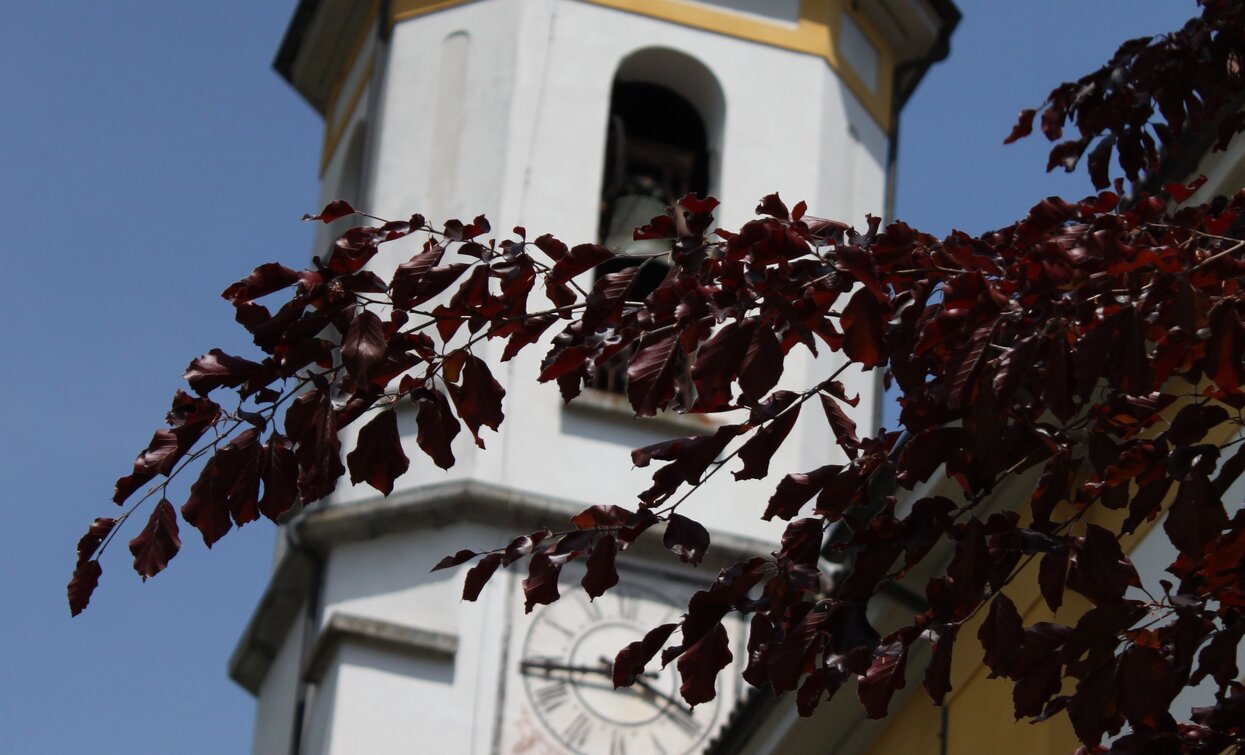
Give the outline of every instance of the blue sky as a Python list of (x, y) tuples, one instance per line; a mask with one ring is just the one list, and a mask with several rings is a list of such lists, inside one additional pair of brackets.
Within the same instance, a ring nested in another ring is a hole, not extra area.
[[(295, 2), (17, 2), (0, 25), (0, 203), (10, 218), (0, 275), (0, 312), (9, 329), (0, 359), (0, 393), (7, 401), (0, 426), (0, 513), (0, 605), (0, 752), (219, 753), (249, 751), (253, 712), (252, 698), (226, 678), (226, 661), (267, 579), (274, 530), (253, 524), (207, 551), (191, 528), (183, 527), (184, 548), (167, 572), (143, 585), (130, 569), (122, 542), (105, 558), (103, 583), (87, 613), (71, 621), (63, 597), (76, 541), (94, 517), (112, 513), (111, 488), (163, 416), (184, 364), (213, 345), (244, 353), (249, 345), (218, 292), (263, 260), (301, 266), (310, 255), (310, 228), (297, 220), (315, 204), (321, 121), (269, 67)], [(1193, 0), (1106, 0), (1029, 3), (960, 0), (965, 15), (949, 60), (935, 67), (904, 114), (900, 152), (898, 215), (930, 232), (979, 231), (1011, 222), (1047, 193), (1082, 197), (1090, 188), (1085, 176), (1044, 176), (1045, 145), (1035, 140), (1005, 148), (1000, 145), (1020, 108), (1039, 104), (1050, 87), (1103, 62), (1121, 39), (1175, 28), (1194, 8)]]

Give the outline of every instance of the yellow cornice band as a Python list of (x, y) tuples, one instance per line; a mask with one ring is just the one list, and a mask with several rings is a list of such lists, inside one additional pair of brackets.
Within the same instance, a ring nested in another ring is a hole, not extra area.
[[(885, 39), (868, 18), (856, 11), (847, 0), (801, 0), (797, 25), (791, 25), (677, 0), (579, 0), (588, 3), (663, 20), (685, 26), (824, 58), (882, 128), (889, 132), (893, 126), (891, 109), (894, 55)], [(848, 13), (878, 52), (878, 79), (875, 89), (868, 86), (851, 66), (842, 62), (836, 47), (841, 17)], [(474, 0), (392, 0), (390, 4), (389, 27), (401, 21), (470, 2)]]
[[(821, 57), (830, 65), (879, 125), (889, 133), (894, 126), (892, 110), (894, 55), (884, 38), (868, 18), (857, 12), (847, 0), (801, 0), (798, 21), (794, 26), (679, 0), (579, 0), (584, 2), (770, 46)], [(326, 120), (326, 135), (321, 164), (321, 173), (333, 155), (370, 76), (370, 64), (342, 109), (338, 107), (338, 99), (373, 26), (379, 6), (376, 2), (330, 96)], [(853, 68), (841, 59), (835, 44), (844, 13), (849, 15), (879, 53), (876, 88), (868, 86)], [(390, 29), (399, 22), (470, 2), (475, 0), (391, 0), (386, 24)]]

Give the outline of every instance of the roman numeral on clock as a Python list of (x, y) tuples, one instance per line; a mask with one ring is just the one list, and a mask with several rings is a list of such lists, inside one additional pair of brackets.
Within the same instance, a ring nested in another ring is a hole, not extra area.
[(591, 722), (587, 714), (581, 712), (563, 732), (563, 737), (567, 744), (574, 748), (579, 748), (586, 742), (591, 728)]
[(567, 701), (568, 695), (568, 684), (564, 681), (557, 681), (533, 691), (533, 699), (540, 712), (547, 714), (555, 710)]

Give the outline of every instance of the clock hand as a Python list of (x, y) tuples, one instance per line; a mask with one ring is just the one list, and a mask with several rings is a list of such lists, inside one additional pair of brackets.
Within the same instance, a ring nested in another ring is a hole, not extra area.
[[(646, 678), (655, 678), (659, 675), (654, 672), (647, 672), (636, 677), (635, 683), (650, 696), (658, 698), (667, 702), (677, 711), (686, 716), (691, 716), (691, 710), (686, 706), (684, 702), (662, 691), (650, 683)], [(601, 663), (607, 665), (610, 663), (607, 658), (601, 657)]]
[[(553, 671), (563, 671), (573, 673), (582, 673), (612, 676), (612, 667), (608, 665), (596, 666), (589, 666), (561, 663), (556, 661), (541, 659), (525, 659), (520, 662), (520, 671), (527, 671), (537, 670), (546, 672)], [(655, 677), (655, 673), (650, 672), (643, 675)]]

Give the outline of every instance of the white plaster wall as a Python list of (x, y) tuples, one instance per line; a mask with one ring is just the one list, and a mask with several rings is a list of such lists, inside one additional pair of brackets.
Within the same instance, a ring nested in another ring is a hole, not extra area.
[(463, 732), (470, 732), (473, 710), (462, 705), (457, 696), (445, 694), (445, 689), (455, 677), (455, 665), (443, 659), (386, 652), (374, 646), (346, 642), (341, 647), (332, 690), (334, 701), (331, 730), (322, 752), (337, 755), (364, 753), (371, 755), (408, 755), (413, 752), (440, 753), (465, 753), (474, 751), (464, 747)]
[(258, 691), (256, 715), (252, 749), (252, 753), (287, 753), (289, 749), (299, 672), (299, 643), (302, 620), (296, 622), (282, 643)]
[[(517, 223), (529, 228), (529, 238), (547, 230), (571, 243), (594, 239), (610, 90), (621, 61), (638, 50), (664, 46), (694, 57), (716, 73), (725, 100), (721, 172), (716, 178), (722, 226), (737, 227), (752, 217), (757, 199), (778, 189), (790, 205), (804, 198), (816, 214), (850, 217), (883, 207), (885, 136), (822, 59), (581, 2), (485, 0), (403, 22), (395, 26), (385, 81), (371, 204), (386, 217), (402, 217), (416, 209), (435, 219), (441, 207), (488, 213), (498, 236)], [(631, 470), (630, 449), (689, 432), (563, 407), (556, 386), (535, 384), (542, 349), (533, 349), (495, 372), (508, 391), (502, 436), (484, 431), (488, 452), (478, 452), (465, 430), (453, 444), (458, 463), (449, 473), (435, 468), (411, 441), (407, 447), (413, 469), (398, 484), (411, 485), (470, 477), (583, 502), (633, 505), (635, 494), (647, 487), (652, 470)], [(688, 506), (712, 528), (747, 536), (777, 537), (782, 525), (760, 525), (757, 518), (780, 475), (833, 461), (832, 439), (824, 423), (804, 420), (770, 467), (776, 471), (767, 481), (736, 483), (723, 471)], [(461, 161), (454, 198), (430, 195), (423, 175), (431, 164), (445, 164), (435, 153), (439, 66), (444, 39), (466, 30), (470, 37), (466, 84), (461, 104)], [(799, 390), (821, 379), (829, 369), (797, 355), (789, 361), (782, 387)], [(851, 392), (863, 395), (856, 413), (862, 431), (872, 430), (873, 379), (845, 377)], [(393, 244), (377, 267), (384, 273), (417, 251), (414, 244)], [(374, 496), (370, 488), (344, 488), (335, 499), (342, 503)], [(416, 430), (413, 412), (403, 412), (400, 426), (412, 441)], [(482, 353), (497, 356), (500, 345), (489, 343)]]

